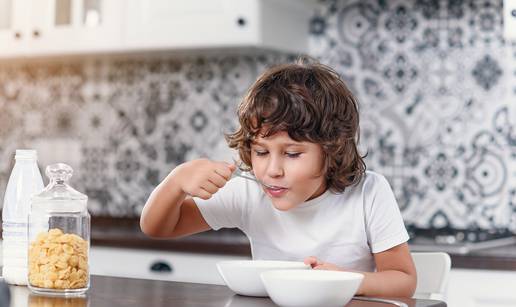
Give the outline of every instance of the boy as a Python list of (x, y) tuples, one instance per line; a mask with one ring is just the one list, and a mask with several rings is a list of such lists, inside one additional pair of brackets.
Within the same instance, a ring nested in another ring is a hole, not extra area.
[(234, 133), (227, 136), (229, 146), (238, 150), (243, 169), (254, 175), (260, 183), (242, 178), (230, 179), (237, 166), (228, 163), (202, 159), (190, 161), (177, 166), (152, 193), (143, 210), (140, 224), (143, 231), (150, 236), (175, 238), (222, 227), (238, 227), (249, 237), (254, 259), (304, 261), (315, 269), (358, 271), (366, 275), (356, 295), (412, 297), (416, 286), (416, 272), (407, 243), (408, 237), (397, 203), (386, 179), (377, 173), (367, 171), (357, 148), (359, 121), (357, 102), (337, 73), (323, 64), (297, 63), (273, 67), (265, 72), (251, 87), (239, 107), (238, 113), (240, 128)]

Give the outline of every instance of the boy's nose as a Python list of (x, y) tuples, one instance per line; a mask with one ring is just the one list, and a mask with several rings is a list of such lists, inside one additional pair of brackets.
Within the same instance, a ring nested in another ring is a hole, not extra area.
[(280, 177), (284, 175), (283, 167), (281, 163), (280, 159), (275, 158), (271, 158), (271, 159), (268, 164), (267, 171), (267, 175), (272, 178)]

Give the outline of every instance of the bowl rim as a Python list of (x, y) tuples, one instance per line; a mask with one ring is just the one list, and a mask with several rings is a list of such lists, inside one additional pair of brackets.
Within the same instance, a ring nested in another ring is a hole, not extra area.
[(311, 266), (301, 261), (294, 261), (272, 260), (225, 260), (217, 262), (217, 267), (226, 266), (233, 266), (243, 268), (269, 269), (281, 270), (283, 268), (290, 268), (309, 269)]
[(338, 281), (361, 280), (364, 278), (364, 274), (356, 272), (343, 271), (325, 270), (316, 270), (313, 269), (309, 270), (271, 270), (261, 273), (260, 276), (265, 285), (265, 279), (269, 278), (273, 278), (282, 280), (295, 281), (310, 281), (319, 282)]

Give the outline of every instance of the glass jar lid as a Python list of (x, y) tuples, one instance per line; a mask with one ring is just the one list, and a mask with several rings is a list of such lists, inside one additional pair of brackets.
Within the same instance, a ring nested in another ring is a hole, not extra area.
[(69, 186), (68, 181), (72, 176), (73, 170), (69, 165), (62, 163), (58, 163), (47, 166), (45, 173), (49, 179), (49, 184), (39, 193), (33, 196), (34, 201), (68, 200), (79, 200), (86, 201), (88, 197)]

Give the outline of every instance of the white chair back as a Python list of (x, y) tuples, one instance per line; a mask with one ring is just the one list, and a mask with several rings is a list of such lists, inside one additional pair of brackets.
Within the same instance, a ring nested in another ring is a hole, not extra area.
[(417, 272), (417, 287), (413, 298), (430, 299), (445, 299), (445, 293), (451, 267), (451, 258), (447, 253), (441, 252), (415, 252), (411, 253)]

